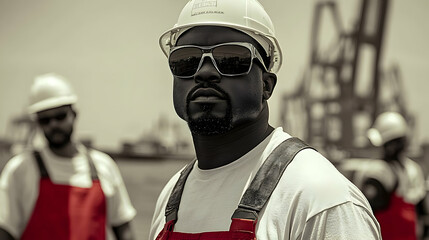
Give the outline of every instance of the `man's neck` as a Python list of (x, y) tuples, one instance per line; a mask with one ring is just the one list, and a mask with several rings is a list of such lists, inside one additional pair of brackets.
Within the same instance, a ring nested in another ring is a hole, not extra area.
[(78, 150), (76, 144), (72, 142), (69, 142), (69, 143), (61, 147), (55, 147), (49, 146), (49, 149), (56, 155), (61, 156), (59, 157), (71, 158), (75, 156), (78, 152)]
[(274, 129), (268, 123), (268, 109), (265, 109), (256, 120), (248, 124), (234, 128), (230, 131), (224, 134), (213, 136), (209, 136), (193, 135), (193, 140), (198, 162), (199, 169), (211, 169), (226, 165), (236, 160), (248, 152), (255, 147), (267, 137)]

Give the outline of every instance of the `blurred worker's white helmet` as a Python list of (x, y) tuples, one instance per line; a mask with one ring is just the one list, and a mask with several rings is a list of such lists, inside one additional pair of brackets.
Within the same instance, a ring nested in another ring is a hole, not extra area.
[(394, 139), (402, 137), (406, 137), (408, 134), (408, 127), (406, 121), (402, 115), (396, 112), (386, 112), (379, 115), (376, 119), (374, 123), (373, 127), (368, 130), (368, 137), (374, 146), (381, 146), (387, 142)]
[(174, 27), (163, 34), (159, 39), (159, 43), (165, 55), (168, 56), (171, 48), (175, 46), (177, 40), (182, 33), (191, 28), (197, 26), (221, 26), (228, 27), (239, 30), (247, 34), (256, 40), (264, 49), (270, 59), (270, 65), (266, 67), (270, 72), (277, 73), (281, 66), (282, 62), (282, 54), (279, 43), (276, 38), (273, 24), (269, 16), (261, 4), (256, 0), (190, 0), (183, 9), (180, 14), (177, 22)]
[(31, 114), (50, 109), (66, 105), (70, 105), (76, 103), (77, 97), (73, 91), (70, 85), (65, 78), (61, 76), (54, 73), (48, 73), (50, 74), (41, 75), (36, 77), (30, 91), (30, 105), (28, 108), (28, 112)]

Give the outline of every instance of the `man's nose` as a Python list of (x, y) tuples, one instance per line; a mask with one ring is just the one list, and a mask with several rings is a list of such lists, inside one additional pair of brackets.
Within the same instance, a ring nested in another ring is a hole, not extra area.
[(212, 61), (209, 57), (205, 57), (202, 64), (200, 68), (194, 76), (194, 78), (195, 82), (199, 83), (204, 82), (220, 82), (221, 76), (221, 75), (217, 70)]
[(47, 124), (48, 128), (49, 126), (50, 128), (59, 126), (62, 122), (64, 120), (59, 120), (54, 117), (52, 118), (50, 118), (49, 123)]
[(51, 128), (53, 127), (57, 127), (59, 124), (58, 120), (54, 119), (51, 119), (49, 123), (46, 125)]

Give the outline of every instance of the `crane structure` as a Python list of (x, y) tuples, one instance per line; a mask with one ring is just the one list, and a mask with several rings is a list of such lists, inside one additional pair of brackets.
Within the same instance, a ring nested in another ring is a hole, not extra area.
[[(311, 36), (311, 48), (309, 65), (304, 74), (296, 91), (284, 95), (282, 99), (281, 116), (281, 121), (284, 128), (293, 134), (302, 138), (335, 161), (349, 157), (367, 157), (370, 153), (373, 158), (377, 151), (369, 147), (369, 142), (366, 136), (366, 132), (370, 127), (379, 113), (389, 110), (400, 111), (409, 121), (413, 120), (412, 116), (407, 112), (399, 68), (394, 66), (386, 70), (381, 69), (381, 58), (383, 41), (389, 4), (389, 0), (361, 0), (359, 13), (353, 26), (348, 30), (344, 28), (340, 16), (339, 9), (335, 1), (326, 1), (317, 3), (315, 7)], [(322, 46), (322, 25), (329, 20), (334, 30), (334, 41), (326, 46)]]

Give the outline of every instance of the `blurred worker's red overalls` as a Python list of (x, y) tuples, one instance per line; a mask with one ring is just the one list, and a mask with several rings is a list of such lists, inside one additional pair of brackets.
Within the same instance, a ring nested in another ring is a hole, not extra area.
[(56, 184), (51, 181), (45, 166), (41, 158), (40, 153), (34, 151), (34, 155), (40, 170), (41, 176), (39, 188), (39, 195), (32, 214), (26, 227), (21, 237), (22, 240), (32, 239), (33, 240), (59, 239), (76, 240), (90, 239), (95, 240), (104, 240), (106, 237), (106, 206), (105, 197), (100, 184), (93, 162), (88, 153), (88, 160), (91, 172), (91, 176), (93, 184), (91, 188), (83, 188), (60, 184)]
[(289, 138), (280, 144), (270, 155), (258, 171), (249, 187), (244, 194), (238, 207), (233, 214), (229, 231), (208, 232), (198, 233), (188, 233), (174, 232), (174, 225), (177, 220), (177, 215), (185, 182), (194, 165), (195, 161), (191, 162), (183, 171), (172, 192), (166, 207), (165, 216), (166, 214), (166, 223), (163, 229), (158, 235), (157, 240), (191, 240), (226, 239), (249, 240), (256, 239), (256, 225), (259, 213), (266, 203), (281, 177), (285, 169), (299, 151), (309, 147), (308, 145), (297, 138)]
[(394, 192), (390, 198), (390, 203), (388, 208), (384, 210), (373, 212), (378, 221), (380, 225), (383, 240), (417, 240), (416, 228), (416, 224), (417, 216), (415, 206), (412, 204), (405, 202), (403, 198), (399, 196)]

